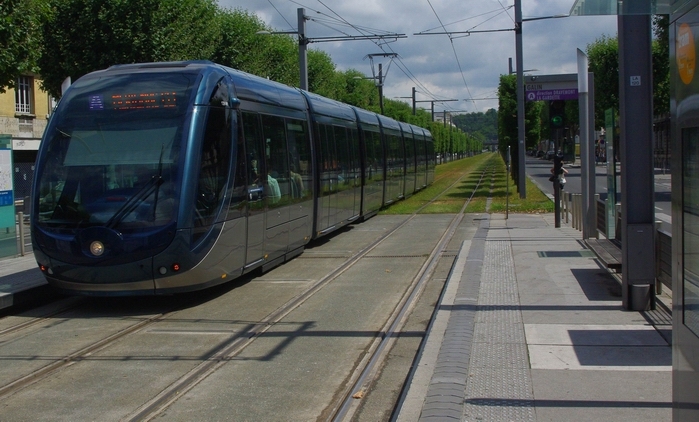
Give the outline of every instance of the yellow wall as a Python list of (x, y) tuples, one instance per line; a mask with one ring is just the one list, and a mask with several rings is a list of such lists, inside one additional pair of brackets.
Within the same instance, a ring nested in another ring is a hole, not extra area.
[(15, 103), (14, 96), (15, 98), (15, 93), (14, 89), (6, 89), (5, 93), (0, 93), (0, 116), (9, 117), (14, 117), (15, 111)]
[[(45, 91), (41, 90), (40, 85), (41, 80), (36, 75), (33, 79), (33, 113), (37, 119), (45, 119), (50, 112), (50, 103), (49, 96)], [(15, 117), (15, 89), (6, 89), (5, 93), (0, 93), (0, 116), (5, 117)]]

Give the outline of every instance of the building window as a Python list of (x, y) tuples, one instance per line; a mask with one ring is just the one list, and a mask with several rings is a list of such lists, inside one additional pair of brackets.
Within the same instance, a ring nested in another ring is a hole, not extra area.
[(15, 92), (15, 96), (16, 112), (28, 114), (32, 113), (31, 101), (32, 97), (32, 78), (27, 76), (19, 76), (18, 81)]

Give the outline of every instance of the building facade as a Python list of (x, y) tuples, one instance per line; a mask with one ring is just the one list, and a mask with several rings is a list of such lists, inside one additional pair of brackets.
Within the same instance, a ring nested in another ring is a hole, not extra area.
[(8, 88), (4, 93), (0, 93), (0, 139), (4, 139), (5, 147), (11, 145), (13, 153), (13, 171), (14, 193), (15, 199), (22, 199), (30, 194), (35, 161), (39, 145), (49, 117), (56, 102), (40, 87), (41, 78), (37, 75), (24, 75), (18, 78), (17, 85), (14, 89)]

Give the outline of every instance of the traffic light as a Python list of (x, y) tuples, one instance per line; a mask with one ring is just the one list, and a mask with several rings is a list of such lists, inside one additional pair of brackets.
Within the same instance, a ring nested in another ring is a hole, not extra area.
[(561, 100), (554, 100), (549, 102), (549, 109), (550, 125), (552, 129), (557, 129), (563, 127), (565, 122), (565, 101)]

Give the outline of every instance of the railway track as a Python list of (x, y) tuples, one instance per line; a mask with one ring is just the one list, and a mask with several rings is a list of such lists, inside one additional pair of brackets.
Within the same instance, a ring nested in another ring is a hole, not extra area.
[[(0, 405), (10, 409), (22, 402), (23, 397), (50, 387), (54, 380), (68, 376), (62, 373), (65, 369), (100, 361), (117, 349), (146, 333), (167, 333), (162, 327), (179, 320), (188, 320), (188, 313), (210, 297), (236, 290), (237, 286), (255, 283), (254, 279), (244, 279), (227, 287), (192, 296), (189, 301), (161, 299), (161, 308), (154, 312), (152, 307), (131, 309), (132, 315), (124, 315), (123, 310), (128, 308), (126, 300), (97, 300), (75, 298), (40, 316), (25, 318), (19, 323), (0, 330), (0, 360), (22, 360), (21, 353), (14, 356), (8, 349), (29, 339), (55, 336), (51, 330), (71, 332), (71, 328), (86, 333), (82, 342), (71, 342), (73, 349), (62, 352), (57, 350), (33, 360), (39, 364), (26, 364), (23, 370), (0, 373)], [(230, 362), (240, 359), (244, 351), (284, 324), (289, 315), (337, 280), (417, 218), (419, 212), (461, 182), (460, 178), (416, 212), (386, 229), (372, 241), (352, 253), (331, 271), (311, 282), (299, 282), (305, 285), (298, 292), (265, 311), (263, 316), (244, 321), (241, 328), (222, 330), (218, 328), (210, 332), (211, 336), (225, 338), (198, 355), (180, 359), (190, 363), (187, 368), (168, 378), (157, 391), (131, 407), (130, 411), (118, 415), (117, 419), (134, 421), (153, 420), (166, 414), (171, 406)], [(493, 178), (493, 169), (481, 170), (480, 180), (460, 212), (453, 217), (429, 253), (421, 255), (424, 261), (408, 284), (382, 325), (365, 348), (352, 370), (322, 412), (322, 419), (335, 421), (352, 419), (361, 397), (366, 395), (405, 321), (435, 270), (438, 261), (456, 232), (464, 216), (464, 210), (478, 188), (488, 177)], [(100, 306), (117, 304), (116, 309), (100, 313)], [(30, 362), (30, 354), (25, 352), (24, 359)]]

